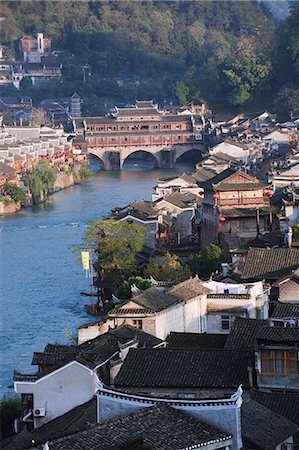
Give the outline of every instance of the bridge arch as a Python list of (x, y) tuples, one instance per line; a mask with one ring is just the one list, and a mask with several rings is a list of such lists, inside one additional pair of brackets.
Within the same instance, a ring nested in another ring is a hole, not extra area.
[[(179, 148), (177, 147), (175, 150), (174, 159), (174, 163), (178, 162), (183, 159), (188, 155), (186, 154), (192, 155), (193, 157), (194, 162), (198, 162), (202, 159), (203, 154), (206, 152), (206, 146), (197, 144), (195, 148), (195, 146), (186, 146)], [(198, 160), (196, 161), (197, 157), (198, 154)]]
[(99, 163), (100, 167), (102, 170), (106, 170), (106, 168), (105, 164), (104, 159), (99, 156), (99, 155), (90, 151), (88, 152), (88, 156), (95, 160), (95, 161)]
[(141, 149), (135, 149), (127, 151), (126, 150), (122, 151), (121, 155), (120, 168), (122, 170), (125, 163), (131, 158), (137, 157), (139, 156), (146, 155), (148, 161), (152, 161), (154, 163), (154, 167), (159, 168), (160, 166), (159, 154), (155, 152), (153, 152), (147, 149)]

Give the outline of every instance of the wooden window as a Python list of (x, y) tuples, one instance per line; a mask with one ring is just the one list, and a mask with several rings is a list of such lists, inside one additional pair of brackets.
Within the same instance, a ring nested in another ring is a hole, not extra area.
[(287, 357), (288, 357), (287, 362), (287, 370), (289, 375), (299, 375), (299, 364), (298, 351), (289, 351)]
[(142, 329), (142, 320), (135, 320), (135, 319), (131, 322), (133, 322), (133, 327), (140, 329)]
[(298, 351), (268, 350), (261, 350), (260, 354), (261, 362), (261, 373), (266, 374), (271, 374), (281, 376), (290, 376), (299, 375), (299, 364)]

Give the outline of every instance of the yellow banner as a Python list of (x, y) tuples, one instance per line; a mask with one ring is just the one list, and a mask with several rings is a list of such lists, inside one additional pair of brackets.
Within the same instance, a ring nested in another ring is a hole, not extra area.
[(89, 252), (87, 251), (82, 251), (81, 254), (82, 259), (82, 263), (83, 269), (88, 270), (89, 270), (90, 266), (89, 257)]

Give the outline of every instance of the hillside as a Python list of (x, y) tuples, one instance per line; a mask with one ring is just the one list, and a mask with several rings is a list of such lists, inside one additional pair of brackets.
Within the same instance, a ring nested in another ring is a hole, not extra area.
[[(24, 84), (23, 91), (32, 95), (36, 103), (43, 97), (68, 96), (75, 90), (85, 99), (86, 113), (95, 113), (101, 104), (108, 102), (126, 103), (137, 98), (173, 99), (181, 104), (195, 97), (204, 97), (214, 107), (220, 108), (233, 107), (264, 107), (273, 103), (273, 85), (277, 89), (286, 80), (277, 81), (276, 71), (280, 72), (281, 60), (295, 57), (288, 54), (284, 55), (282, 38), (277, 25), (263, 5), (257, 2), (163, 1), (157, 2), (111, 1), (107, 2), (89, 1), (74, 2), (30, 1), (0, 2), (0, 14), (3, 18), (0, 36), (8, 57), (18, 57), (17, 41), (23, 35), (41, 31), (53, 38), (53, 48), (60, 51), (57, 57), (50, 57), (58, 62), (62, 62), (64, 67), (63, 82), (49, 82), (46, 90)], [(122, 87), (117, 85), (114, 77), (125, 76), (137, 79), (138, 83)], [(91, 73), (84, 84), (81, 67), (86, 63), (91, 66)], [(291, 37), (284, 24), (283, 39), (288, 41)], [(292, 71), (287, 80), (293, 86), (294, 80)], [(297, 18), (291, 27), (296, 30)]]

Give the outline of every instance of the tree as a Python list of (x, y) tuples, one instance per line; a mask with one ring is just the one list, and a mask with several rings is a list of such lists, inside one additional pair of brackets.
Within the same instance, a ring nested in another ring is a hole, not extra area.
[(47, 160), (40, 160), (38, 163), (33, 166), (32, 171), (31, 170), (32, 175), (39, 177), (42, 183), (42, 189), (45, 195), (47, 195), (53, 188), (55, 183), (56, 177), (56, 172), (54, 168), (50, 164)]
[(141, 290), (145, 290), (149, 288), (151, 286), (151, 282), (150, 279), (146, 279), (138, 276), (134, 277), (130, 277), (128, 280), (124, 280), (117, 289), (116, 292), (116, 296), (121, 299), (123, 300), (127, 300), (131, 298), (132, 297), (131, 286), (134, 284), (137, 288)]
[(10, 195), (12, 199), (16, 202), (24, 203), (26, 199), (26, 196), (24, 191), (13, 183), (6, 182), (4, 186), (4, 192), (9, 195)]
[(148, 278), (151, 276), (156, 280), (160, 281), (173, 282), (180, 282), (185, 280), (191, 277), (191, 272), (188, 266), (181, 264), (179, 260), (177, 255), (173, 255), (167, 252), (166, 255), (162, 257), (160, 261), (154, 258), (150, 258), (149, 262), (144, 270), (144, 276)]
[(186, 104), (188, 97), (189, 93), (189, 89), (187, 85), (182, 81), (180, 81), (176, 83), (175, 91), (176, 95), (176, 96), (180, 105)]
[(34, 202), (37, 203), (39, 202), (41, 194), (43, 189), (43, 185), (41, 180), (38, 175), (30, 173), (32, 174), (26, 174), (24, 181), (26, 186), (28, 186), (33, 196)]
[(87, 230), (83, 237), (84, 242), (96, 252), (103, 268), (109, 271), (117, 269), (127, 275), (132, 274), (136, 266), (135, 257), (136, 253), (141, 251), (143, 246), (146, 231), (144, 227), (113, 219), (97, 221), (95, 220), (90, 222)]
[(3, 397), (0, 403), (0, 440), (3, 440), (14, 434), (14, 419), (20, 417), (21, 411), (21, 405), (20, 400), (14, 397), (10, 397), (6, 396), (7, 397)]
[(206, 247), (199, 252), (192, 255), (188, 258), (188, 264), (194, 274), (198, 274), (201, 278), (205, 279), (209, 278), (212, 273), (215, 272), (221, 268), (221, 264), (225, 259), (224, 255), (220, 247), (215, 244), (211, 243)]

